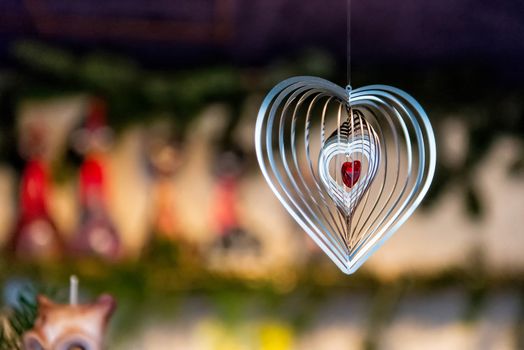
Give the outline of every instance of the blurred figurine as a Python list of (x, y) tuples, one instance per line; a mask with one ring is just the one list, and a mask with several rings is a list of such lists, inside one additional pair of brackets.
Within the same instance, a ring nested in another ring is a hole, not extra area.
[(153, 184), (153, 230), (163, 239), (172, 240), (176, 240), (179, 233), (179, 229), (176, 212), (176, 188), (173, 179), (181, 163), (181, 144), (180, 139), (172, 135), (171, 126), (160, 123), (155, 125), (148, 130), (145, 142), (145, 152), (146, 160), (152, 176)]
[(44, 160), (44, 154), (45, 144), (44, 139), (45, 131), (43, 125), (34, 122), (22, 129), (21, 142), (21, 153), (27, 160), (21, 176), (19, 200), (19, 219), (8, 245), (10, 252), (14, 253), (17, 258), (26, 259), (48, 259), (55, 258), (61, 255), (63, 250), (63, 243), (55, 225), (48, 212), (49, 188), (49, 175), (48, 166)]
[(222, 153), (218, 158), (216, 164), (216, 175), (217, 177), (214, 192), (214, 198), (212, 208), (212, 222), (214, 230), (218, 236), (215, 246), (225, 249), (233, 248), (242, 249), (253, 249), (257, 255), (260, 251), (260, 243), (257, 238), (249, 234), (241, 227), (237, 210), (238, 200), (238, 191), (239, 181), (244, 169), (244, 156), (240, 149), (232, 149)]
[(38, 303), (38, 314), (33, 329), (25, 333), (23, 337), (24, 349), (29, 350), (102, 350), (104, 338), (109, 320), (113, 313), (116, 307), (116, 303), (113, 297), (109, 295), (101, 295), (94, 303), (79, 305), (75, 300), (67, 304), (56, 304), (40, 294), (37, 299)]
[(78, 152), (85, 156), (79, 172), (79, 194), (82, 213), (79, 228), (72, 247), (76, 253), (99, 256), (112, 260), (117, 259), (121, 254), (121, 243), (115, 227), (109, 215), (107, 207), (107, 197), (106, 168), (104, 153), (111, 139), (111, 131), (106, 125), (106, 108), (104, 102), (99, 99), (92, 99), (90, 105), (84, 128), (78, 131), (74, 139), (75, 145)]

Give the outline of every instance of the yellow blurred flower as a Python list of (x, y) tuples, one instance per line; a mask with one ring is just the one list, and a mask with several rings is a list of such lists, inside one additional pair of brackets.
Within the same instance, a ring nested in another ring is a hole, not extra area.
[(280, 322), (269, 322), (261, 325), (259, 332), (260, 340), (260, 350), (288, 350), (292, 349), (293, 345), (293, 331), (290, 326)]

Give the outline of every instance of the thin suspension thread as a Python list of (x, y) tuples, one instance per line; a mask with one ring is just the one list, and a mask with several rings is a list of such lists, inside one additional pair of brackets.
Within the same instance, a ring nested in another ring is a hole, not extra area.
[(347, 64), (347, 79), (349, 90), (348, 92), (352, 91), (351, 90), (351, 85), (350, 87), (351, 81), (351, 0), (347, 0), (347, 20), (346, 18), (347, 24), (347, 58), (346, 56)]

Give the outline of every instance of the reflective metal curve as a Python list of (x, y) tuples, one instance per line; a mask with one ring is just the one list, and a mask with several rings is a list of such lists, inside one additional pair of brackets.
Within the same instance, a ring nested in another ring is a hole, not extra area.
[(355, 271), (403, 224), (419, 205), (428, 190), (434, 174), (436, 162), (436, 148), (434, 134), (428, 118), (421, 106), (408, 94), (396, 88), (383, 85), (372, 85), (349, 91), (324, 79), (313, 77), (294, 77), (281, 82), (270, 91), (262, 103), (258, 116), (255, 133), (256, 152), (261, 170), (271, 189), (291, 215), (343, 272), (349, 274)]

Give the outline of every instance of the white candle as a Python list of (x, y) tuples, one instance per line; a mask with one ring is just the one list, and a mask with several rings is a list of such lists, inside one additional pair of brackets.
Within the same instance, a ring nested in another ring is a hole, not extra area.
[(78, 304), (78, 286), (79, 282), (77, 277), (74, 275), (73, 274), (70, 278), (70, 305), (74, 305), (73, 306)]

